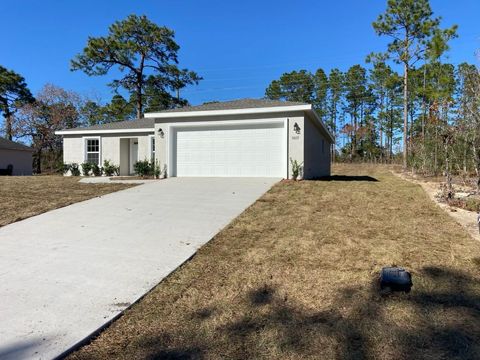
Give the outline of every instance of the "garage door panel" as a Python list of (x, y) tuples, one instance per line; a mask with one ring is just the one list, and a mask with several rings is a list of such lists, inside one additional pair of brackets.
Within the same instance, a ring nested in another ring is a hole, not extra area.
[(242, 126), (228, 126), (212, 128), (189, 128), (177, 130), (176, 135), (176, 148), (174, 152), (176, 159), (176, 176), (250, 176), (283, 177), (284, 165), (284, 150), (283, 123), (269, 124)]

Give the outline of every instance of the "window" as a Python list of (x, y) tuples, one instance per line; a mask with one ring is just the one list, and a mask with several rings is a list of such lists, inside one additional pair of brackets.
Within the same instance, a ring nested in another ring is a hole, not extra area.
[(150, 142), (151, 156), (151, 161), (154, 162), (155, 160), (155, 138), (156, 137), (152, 136), (150, 138), (151, 144)]
[(85, 143), (86, 152), (85, 161), (89, 163), (100, 165), (100, 139), (86, 139), (86, 145)]
[(325, 153), (325, 142), (323, 138), (321, 141), (322, 150), (322, 154)]

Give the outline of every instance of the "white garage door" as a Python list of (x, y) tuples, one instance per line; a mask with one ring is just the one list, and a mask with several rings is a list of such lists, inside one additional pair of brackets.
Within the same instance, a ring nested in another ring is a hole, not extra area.
[(174, 142), (173, 167), (173, 173), (177, 176), (266, 177), (284, 177), (285, 169), (285, 152), (284, 127), (282, 122), (269, 124), (216, 126), (188, 128), (179, 128), (176, 132), (176, 138)]

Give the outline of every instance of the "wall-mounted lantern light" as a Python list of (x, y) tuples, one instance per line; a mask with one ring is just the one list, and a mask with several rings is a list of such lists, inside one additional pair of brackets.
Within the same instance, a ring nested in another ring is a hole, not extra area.
[(164, 138), (164, 133), (161, 127), (160, 129), (159, 127), (158, 132), (161, 138)]
[(294, 126), (293, 127), (294, 130), (296, 134), (300, 134), (301, 130), (301, 129), (297, 123), (295, 122)]

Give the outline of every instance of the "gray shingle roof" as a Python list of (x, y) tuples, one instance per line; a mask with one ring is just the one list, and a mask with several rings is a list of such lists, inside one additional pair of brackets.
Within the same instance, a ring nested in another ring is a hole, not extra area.
[(141, 118), (143, 119), (130, 120), (114, 122), (86, 127), (81, 127), (66, 129), (64, 130), (73, 131), (96, 130), (119, 130), (126, 129), (124, 130), (135, 129), (141, 129), (152, 130), (154, 127), (154, 119), (150, 118)]
[(32, 148), (16, 142), (11, 141), (7, 139), (0, 137), (0, 149), (14, 150), (27, 151), (34, 151)]
[[(196, 106), (187, 106), (185, 107), (160, 111), (160, 113), (171, 113), (195, 111), (228, 110), (259, 108), (304, 105), (309, 105), (305, 103), (263, 99), (241, 99), (222, 102), (211, 102)], [(154, 129), (154, 118), (143, 118), (141, 119), (115, 122), (87, 127), (79, 127), (64, 130), (68, 131), (102, 130), (104, 130)]]
[(173, 109), (161, 111), (162, 113), (167, 112), (177, 112), (200, 111), (225, 110), (247, 109), (250, 108), (278, 107), (283, 106), (309, 105), (305, 103), (275, 100), (263, 99), (239, 99), (230, 101), (205, 103), (201, 105), (195, 106), (188, 106), (180, 108)]

